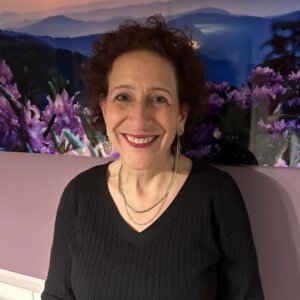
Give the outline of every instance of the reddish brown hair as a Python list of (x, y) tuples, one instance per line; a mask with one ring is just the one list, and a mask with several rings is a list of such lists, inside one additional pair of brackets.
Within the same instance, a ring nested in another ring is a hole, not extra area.
[(86, 63), (83, 67), (83, 79), (85, 83), (90, 109), (92, 113), (91, 117), (93, 125), (103, 133), (106, 132), (105, 125), (102, 113), (99, 107), (100, 98), (107, 96), (108, 90), (108, 75), (116, 58), (124, 53), (135, 50), (148, 50), (158, 54), (172, 63), (175, 68), (178, 85), (178, 98), (181, 106), (187, 104), (189, 108), (189, 112), (185, 127), (185, 131), (184, 136), (188, 135), (191, 131), (196, 123), (201, 121), (205, 112), (207, 95), (204, 76), (204, 69), (195, 50), (192, 46), (192, 41), (183, 30), (168, 27), (163, 17), (159, 15), (148, 17), (145, 26), (133, 21), (127, 21), (116, 30), (108, 33), (95, 42), (93, 46), (94, 54)]

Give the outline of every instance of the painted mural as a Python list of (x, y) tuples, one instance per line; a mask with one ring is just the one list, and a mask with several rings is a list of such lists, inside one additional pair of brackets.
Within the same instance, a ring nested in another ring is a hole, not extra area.
[(94, 41), (126, 20), (131, 19), (143, 22), (149, 15), (161, 13), (172, 27), (187, 28), (191, 32), (197, 54), (205, 66), (209, 93), (207, 118), (195, 127), (192, 137), (183, 149), (185, 154), (196, 159), (203, 159), (216, 163), (242, 164), (289, 167), (300, 167), (300, 5), (298, 0), (277, 1), (211, 0), (175, 0), (163, 1), (139, 0), (85, 1), (73, 0), (47, 1), (25, 0), (2, 0), (0, 4), (0, 151), (12, 151), (37, 153), (105, 156), (102, 146), (103, 137), (89, 125), (83, 85), (80, 76), (81, 65), (92, 53), (92, 45)]

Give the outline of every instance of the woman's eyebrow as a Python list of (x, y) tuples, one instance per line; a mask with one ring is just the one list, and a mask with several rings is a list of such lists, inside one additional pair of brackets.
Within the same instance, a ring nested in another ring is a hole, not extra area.
[(150, 89), (151, 92), (156, 91), (163, 91), (167, 93), (171, 97), (173, 96), (172, 92), (170, 90), (163, 87), (154, 87)]
[[(156, 86), (158, 87), (153, 87), (149, 89), (150, 92), (154, 92), (161, 91), (165, 92), (171, 97), (173, 96), (172, 92), (168, 89), (163, 87)], [(112, 92), (119, 89), (124, 89), (122, 88), (132, 90), (134, 90), (132, 91), (136, 90), (136, 87), (132, 85), (126, 84), (123, 84), (116, 86), (112, 88)]]
[(135, 90), (135, 87), (131, 85), (125, 84), (121, 84), (123, 85), (120, 85), (113, 87), (111, 91), (112, 91), (125, 88), (126, 89)]

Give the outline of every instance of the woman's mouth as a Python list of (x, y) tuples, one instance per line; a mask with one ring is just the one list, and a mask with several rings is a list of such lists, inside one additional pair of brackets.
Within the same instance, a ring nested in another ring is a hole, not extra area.
[(123, 134), (123, 135), (128, 143), (132, 146), (135, 147), (142, 148), (150, 146), (158, 136), (156, 135), (149, 136), (143, 135), (135, 135)]

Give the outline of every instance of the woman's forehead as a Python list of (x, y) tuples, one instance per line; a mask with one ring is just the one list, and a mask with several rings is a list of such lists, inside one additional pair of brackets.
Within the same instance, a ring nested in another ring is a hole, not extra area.
[(175, 70), (172, 64), (166, 59), (155, 53), (143, 50), (139, 50), (126, 53), (116, 58), (114, 62), (108, 78), (109, 80), (109, 85), (118, 85), (116, 86), (127, 85), (133, 89), (142, 84), (150, 85), (154, 88), (167, 86), (173, 89), (177, 89)]

